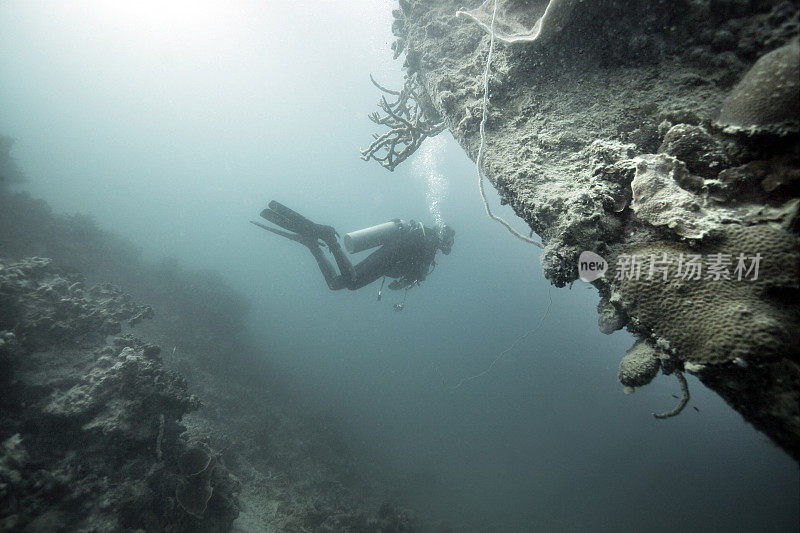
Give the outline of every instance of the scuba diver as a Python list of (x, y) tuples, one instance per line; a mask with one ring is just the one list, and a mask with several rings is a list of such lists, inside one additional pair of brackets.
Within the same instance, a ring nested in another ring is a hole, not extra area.
[[(455, 231), (449, 226), (445, 225), (430, 228), (412, 220), (408, 222), (398, 219), (344, 235), (344, 245), (348, 252), (355, 253), (381, 246), (358, 264), (353, 265), (343, 251), (337, 239), (338, 234), (333, 227), (315, 223), (276, 201), (271, 201), (261, 213), (261, 217), (283, 229), (277, 229), (255, 221), (250, 221), (261, 228), (305, 245), (315, 258), (328, 286), (332, 290), (346, 289), (353, 290), (361, 288), (382, 277), (396, 278), (388, 285), (391, 290), (409, 289), (425, 279), (435, 268), (435, 253), (440, 250), (445, 255), (450, 253), (454, 240)], [(338, 274), (320, 247), (320, 240), (333, 255), (339, 270)], [(396, 310), (403, 310), (404, 303), (394, 305)], [(383, 282), (377, 296), (380, 301), (383, 287)]]

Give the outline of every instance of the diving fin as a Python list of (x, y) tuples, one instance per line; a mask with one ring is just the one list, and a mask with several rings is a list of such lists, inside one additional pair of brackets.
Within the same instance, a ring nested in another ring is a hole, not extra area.
[(265, 208), (260, 214), (261, 217), (274, 224), (289, 231), (296, 233), (306, 233), (306, 227), (299, 227), (290, 219), (269, 208)]
[(273, 233), (295, 241), (304, 244), (306, 244), (307, 239), (304, 239), (301, 235), (294, 233), (289, 232), (270, 227), (266, 225), (256, 221), (249, 221), (253, 224), (261, 228)]
[(269, 209), (273, 212), (277, 214), (290, 223), (292, 227), (287, 229), (300, 233), (312, 235), (316, 235), (319, 231), (319, 226), (315, 223), (291, 209), (280, 203), (274, 200), (269, 202)]
[(324, 241), (329, 245), (335, 245), (338, 234), (333, 227), (324, 225), (317, 224), (284, 205), (274, 200), (269, 202), (268, 207), (260, 213), (262, 217), (290, 231), (300, 234), (316, 237)]

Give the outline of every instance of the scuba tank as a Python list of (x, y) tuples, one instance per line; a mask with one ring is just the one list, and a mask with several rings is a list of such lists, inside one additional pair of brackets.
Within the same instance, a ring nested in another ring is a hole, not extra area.
[(356, 253), (382, 245), (401, 233), (406, 227), (406, 223), (400, 219), (395, 219), (388, 222), (345, 234), (343, 239), (346, 250), (351, 254)]

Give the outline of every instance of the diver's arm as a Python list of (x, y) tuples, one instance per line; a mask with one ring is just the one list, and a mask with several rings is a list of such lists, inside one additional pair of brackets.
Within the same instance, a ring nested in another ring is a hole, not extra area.
[(363, 260), (354, 266), (355, 277), (350, 288), (354, 290), (363, 287), (384, 276), (391, 276), (390, 268), (395, 256), (395, 248), (391, 245), (385, 245), (373, 252)]

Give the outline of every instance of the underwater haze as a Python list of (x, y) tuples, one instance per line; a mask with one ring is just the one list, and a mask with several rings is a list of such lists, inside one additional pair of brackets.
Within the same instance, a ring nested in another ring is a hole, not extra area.
[[(447, 131), (429, 140), (393, 174), (359, 156), (378, 128), (368, 118), (380, 96), (369, 75), (387, 88), (403, 86), (402, 59), (392, 60), (392, 2), (371, 0), (332, 2), (96, 2), (0, 2), (0, 133), (15, 138), (13, 154), (30, 179), (15, 187), (49, 203), (56, 212), (90, 214), (100, 227), (135, 243), (149, 262), (171, 257), (189, 268), (212, 269), (251, 303), (245, 336), (269, 364), (252, 368), (256, 375), (269, 369), (303, 410), (333, 419), (355, 461), (355, 474), (379, 473), (393, 498), (417, 512), (423, 530), (498, 531), (796, 531), (800, 515), (800, 479), (796, 463), (691, 375), (691, 407), (675, 418), (656, 421), (651, 414), (671, 410), (681, 389), (672, 377), (660, 375), (652, 385), (625, 396), (617, 378), (619, 360), (634, 340), (624, 330), (606, 336), (597, 329), (597, 293), (583, 281), (557, 290), (543, 277), (539, 249), (516, 239), (484, 213), (474, 164)], [(392, 308), (404, 294), (386, 289), (378, 302), (379, 281), (357, 291), (329, 291), (308, 249), (249, 224), (274, 199), (341, 234), (397, 218), (417, 220), (431, 226), (441, 219), (457, 231), (451, 255), (437, 255), (437, 269), (409, 292), (401, 313)], [(521, 233), (529, 230), (491, 189), (488, 201)]]

